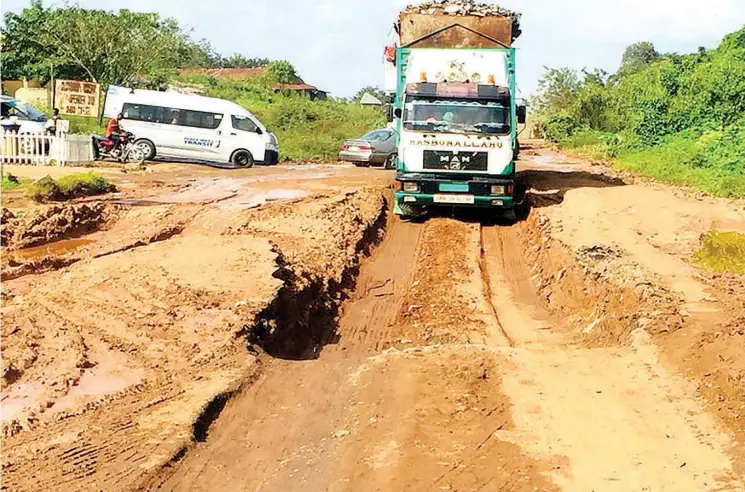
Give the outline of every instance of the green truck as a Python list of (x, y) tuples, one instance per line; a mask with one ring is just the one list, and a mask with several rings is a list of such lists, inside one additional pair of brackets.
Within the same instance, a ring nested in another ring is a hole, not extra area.
[(510, 45), (519, 34), (519, 15), (499, 10), (498, 14), (454, 15), (428, 8), (425, 13), (408, 11), (401, 14), (396, 25), (399, 41), (394, 47), (387, 48), (386, 89), (389, 94), (389, 121), (396, 130), (398, 153), (394, 213), (405, 218), (424, 216), (432, 207), (478, 207), (490, 209), (512, 220), (516, 218), (515, 209), (524, 201), (524, 195), (515, 179), (515, 163), (519, 150), (517, 126), (525, 123), (526, 107), (516, 104), (515, 49)]

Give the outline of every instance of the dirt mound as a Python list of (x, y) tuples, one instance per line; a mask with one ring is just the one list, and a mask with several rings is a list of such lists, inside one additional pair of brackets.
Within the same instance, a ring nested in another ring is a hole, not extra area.
[(547, 216), (535, 212), (529, 220), (519, 225), (523, 243), (527, 249), (528, 259), (533, 266), (531, 274), (549, 309), (555, 313), (560, 313), (571, 321), (569, 325), (585, 327), (576, 335), (589, 345), (611, 345), (626, 343), (632, 330), (640, 327), (653, 334), (674, 331), (682, 327), (681, 300), (667, 289), (662, 281), (635, 262), (632, 257), (617, 245), (596, 243), (574, 249), (554, 238), (553, 231), (555, 227)]
[(15, 230), (17, 219), (15, 215), (7, 208), (3, 207), (2, 210), (1, 226), (0, 235), (0, 245), (5, 246), (9, 245), (13, 237)]
[[(92, 204), (70, 205), (55, 205), (34, 211), (22, 219), (15, 219), (8, 214), (10, 228), (6, 226), (3, 229), (3, 244), (7, 244), (11, 249), (18, 249), (41, 245), (67, 237), (78, 235), (94, 231), (107, 221), (111, 212), (111, 208), (101, 202)], [(6, 212), (3, 211), (3, 223), (6, 224)]]

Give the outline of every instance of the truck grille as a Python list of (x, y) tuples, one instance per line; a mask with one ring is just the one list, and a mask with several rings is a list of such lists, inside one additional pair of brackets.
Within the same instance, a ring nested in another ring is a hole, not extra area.
[(488, 152), (471, 152), (443, 151), (425, 150), (423, 153), (423, 168), (429, 170), (458, 171), (487, 171), (488, 157)]

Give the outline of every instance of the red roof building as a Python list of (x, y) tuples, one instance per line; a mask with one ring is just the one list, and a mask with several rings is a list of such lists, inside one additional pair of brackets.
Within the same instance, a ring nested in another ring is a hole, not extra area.
[[(219, 79), (234, 80), (241, 80), (265, 74), (265, 68), (259, 67), (257, 68), (192, 68), (179, 70), (179, 74), (199, 74), (211, 76)], [(288, 91), (299, 93), (304, 95), (313, 100), (321, 100), (326, 99), (328, 92), (321, 90), (314, 86), (303, 82), (290, 84), (279, 84), (275, 85), (275, 92)]]

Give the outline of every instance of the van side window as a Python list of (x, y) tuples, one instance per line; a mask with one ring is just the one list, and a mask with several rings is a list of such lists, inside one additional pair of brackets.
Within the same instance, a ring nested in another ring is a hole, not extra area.
[(240, 117), (233, 115), (231, 117), (232, 121), (232, 125), (234, 129), (250, 132), (256, 133), (258, 129), (257, 125), (249, 118), (245, 117)]
[(148, 122), (191, 127), (209, 129), (214, 129), (218, 128), (224, 115), (214, 113), (158, 106), (140, 104), (124, 103), (122, 110), (125, 119)]

